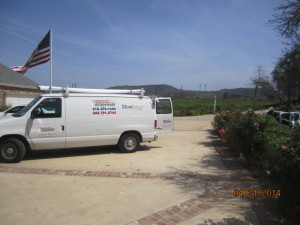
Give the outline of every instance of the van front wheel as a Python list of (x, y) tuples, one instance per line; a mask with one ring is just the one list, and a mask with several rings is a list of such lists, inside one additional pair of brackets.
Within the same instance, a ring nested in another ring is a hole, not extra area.
[(139, 137), (135, 134), (125, 134), (120, 138), (119, 143), (118, 145), (121, 151), (124, 152), (129, 153), (134, 152), (139, 149), (140, 145), (140, 141)]
[(5, 162), (12, 163), (16, 163), (21, 161), (25, 155), (26, 152), (24, 143), (18, 139), (14, 138), (10, 138), (5, 140), (0, 144), (0, 155), (1, 159)]

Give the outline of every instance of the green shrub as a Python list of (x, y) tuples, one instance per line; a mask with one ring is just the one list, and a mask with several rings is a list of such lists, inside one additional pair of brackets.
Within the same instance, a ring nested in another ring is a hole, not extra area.
[(266, 136), (264, 131), (266, 126), (266, 122), (263, 117), (258, 116), (251, 110), (249, 110), (245, 113), (239, 110), (234, 109), (229, 111), (228, 110), (216, 115), (212, 124), (220, 133), (220, 130), (224, 130), (223, 141), (228, 147), (235, 155), (243, 155), (247, 160), (253, 164), (260, 164), (260, 157), (265, 154), (266, 144)]
[(300, 213), (300, 181), (300, 128), (294, 128), (291, 132), (285, 127), (280, 128), (272, 117), (265, 115), (256, 115), (252, 110), (244, 113), (239, 110), (234, 109), (221, 112), (216, 115), (212, 123), (213, 126), (223, 141), (230, 151), (239, 156), (244, 155), (246, 160), (254, 171), (259, 172), (260, 177), (273, 189), (279, 189), (282, 195), (277, 200), (285, 213), (292, 221), (298, 221)]
[(8, 109), (10, 107), (3, 105), (5, 106), (0, 106), (0, 112), (2, 112)]
[(279, 204), (282, 206), (284, 213), (294, 220), (299, 220), (300, 195), (299, 191), (300, 187), (300, 129), (299, 127), (292, 130), (291, 134), (287, 137), (283, 137), (273, 136), (273, 139), (270, 145), (272, 147), (269, 151), (268, 158), (266, 161), (268, 178), (271, 182), (278, 186), (281, 191), (281, 196), (278, 200)]

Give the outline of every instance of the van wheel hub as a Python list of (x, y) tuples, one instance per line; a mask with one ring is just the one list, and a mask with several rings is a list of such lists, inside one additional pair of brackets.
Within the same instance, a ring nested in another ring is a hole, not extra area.
[(126, 148), (132, 150), (130, 149), (134, 149), (136, 147), (136, 143), (134, 139), (132, 138), (128, 138), (126, 144)]
[(7, 154), (12, 155), (14, 151), (14, 149), (12, 148), (8, 148), (6, 151)]
[(3, 154), (5, 158), (10, 159), (15, 158), (17, 154), (17, 150), (15, 149), (16, 147), (11, 144), (8, 144), (2, 148)]

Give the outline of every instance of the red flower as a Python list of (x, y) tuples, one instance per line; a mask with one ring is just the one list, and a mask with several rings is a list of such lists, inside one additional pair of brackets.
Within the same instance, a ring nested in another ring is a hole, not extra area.
[(282, 146), (281, 148), (284, 152), (287, 148), (287, 146)]
[(221, 129), (222, 130), (218, 130), (218, 132), (221, 137), (225, 135), (226, 134), (225, 130)]

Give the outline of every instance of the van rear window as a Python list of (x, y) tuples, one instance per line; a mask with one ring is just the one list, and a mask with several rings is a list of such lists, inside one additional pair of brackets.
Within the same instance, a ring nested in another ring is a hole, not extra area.
[(156, 103), (156, 113), (159, 114), (170, 114), (172, 113), (172, 109), (170, 100), (168, 99), (159, 99), (159, 102)]

